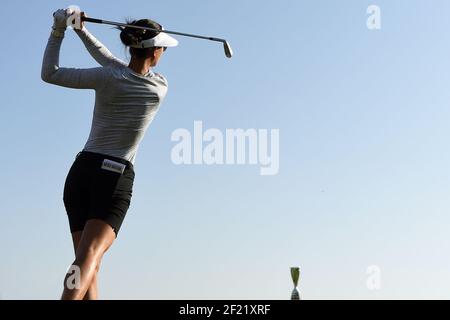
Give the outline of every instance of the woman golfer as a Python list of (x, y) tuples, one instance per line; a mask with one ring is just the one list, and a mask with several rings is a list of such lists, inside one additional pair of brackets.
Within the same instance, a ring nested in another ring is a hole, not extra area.
[[(91, 55), (102, 67), (86, 69), (63, 68), (59, 66), (60, 49), (66, 28), (66, 21), (73, 12), (69, 9), (54, 12), (54, 25), (45, 51), (42, 68), (42, 79), (46, 82), (64, 87), (80, 89), (94, 89), (96, 94), (92, 125), (89, 138), (83, 150), (77, 156), (68, 174), (65, 184), (63, 197), (72, 236), (76, 257), (70, 272), (65, 277), (62, 299), (97, 299), (97, 274), (104, 254), (116, 238), (130, 204), (135, 174), (133, 165), (139, 145), (167, 93), (168, 85), (163, 76), (153, 72), (151, 68), (156, 66), (166, 48), (175, 46), (179, 43), (167, 34), (159, 32), (132, 28), (122, 28), (120, 38), (124, 45), (130, 48), (131, 60), (128, 65), (116, 58), (82, 26), (82, 30), (75, 30)], [(138, 20), (130, 23), (162, 31), (162, 26), (151, 20)]]

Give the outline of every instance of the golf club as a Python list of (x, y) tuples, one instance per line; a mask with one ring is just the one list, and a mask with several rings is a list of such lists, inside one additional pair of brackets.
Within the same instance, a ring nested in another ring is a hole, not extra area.
[(227, 58), (232, 58), (233, 54), (232, 48), (228, 42), (224, 39), (217, 38), (191, 34), (183, 33), (174, 31), (164, 30), (159, 30), (147, 27), (138, 26), (122, 23), (93, 18), (86, 17), (81, 15), (81, 21), (99, 24), (104, 24), (123, 27), (140, 29), (153, 31), (162, 32), (169, 34), (177, 35), (182, 36), (219, 42), (223, 43), (225, 54)]

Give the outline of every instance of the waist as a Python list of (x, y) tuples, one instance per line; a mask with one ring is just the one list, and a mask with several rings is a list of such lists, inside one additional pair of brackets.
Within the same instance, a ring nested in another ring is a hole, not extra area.
[(86, 151), (82, 151), (77, 154), (76, 159), (80, 159), (80, 160), (84, 159), (88, 159), (94, 161), (102, 161), (106, 159), (120, 163), (126, 165), (127, 169), (131, 169), (134, 170), (134, 166), (131, 162), (124, 159), (104, 154), (97, 153)]

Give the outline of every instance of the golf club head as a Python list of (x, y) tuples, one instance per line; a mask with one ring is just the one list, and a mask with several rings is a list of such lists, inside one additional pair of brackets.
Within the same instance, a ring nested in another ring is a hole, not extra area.
[(292, 267), (291, 269), (291, 273), (292, 279), (295, 285), (297, 286), (299, 281), (300, 275), (300, 268), (298, 267)]
[(226, 57), (231, 58), (233, 57), (233, 51), (230, 45), (227, 41), (224, 41), (224, 49)]

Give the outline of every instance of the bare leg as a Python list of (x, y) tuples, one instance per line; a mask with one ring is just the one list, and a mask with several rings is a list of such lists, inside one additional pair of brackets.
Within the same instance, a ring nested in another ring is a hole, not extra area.
[(64, 300), (82, 300), (85, 296), (99, 268), (103, 256), (112, 244), (115, 239), (115, 234), (110, 225), (100, 220), (89, 220), (86, 224), (81, 237), (76, 253), (76, 258), (73, 265), (78, 267), (80, 270), (80, 287), (72, 289), (68, 286), (68, 279), (71, 275), (67, 274), (64, 281), (64, 290), (61, 299)]
[[(90, 285), (88, 290), (83, 299), (84, 300), (97, 300), (98, 298), (98, 292), (97, 281), (98, 271), (97, 271)], [(77, 254), (77, 250), (82, 236), (82, 231), (78, 231), (80, 232), (76, 232), (72, 233), (72, 237), (74, 248), (75, 255)]]

